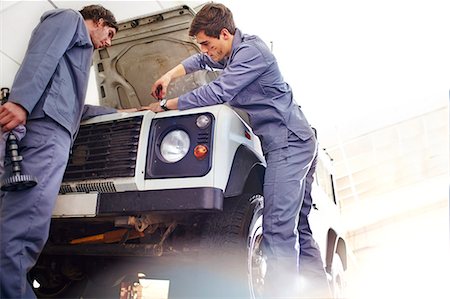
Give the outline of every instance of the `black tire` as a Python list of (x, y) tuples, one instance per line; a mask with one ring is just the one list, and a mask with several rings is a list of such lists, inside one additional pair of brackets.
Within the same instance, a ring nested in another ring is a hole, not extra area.
[(53, 281), (48, 281), (49, 278), (45, 277), (41, 272), (37, 277), (35, 274), (31, 273), (28, 277), (29, 281), (32, 285), (37, 298), (59, 298), (69, 289), (73, 282), (64, 277), (50, 278)]
[(256, 211), (255, 212), (256, 201), (262, 197), (258, 195), (254, 196), (247, 194), (241, 196), (225, 199), (223, 211), (213, 215), (206, 220), (202, 233), (201, 247), (204, 249), (213, 248), (223, 248), (219, 251), (226, 253), (228, 248), (238, 248), (243, 249), (246, 244), (246, 238), (248, 235), (250, 224)]
[(33, 289), (38, 299), (39, 298), (81, 298), (86, 283), (84, 279), (76, 280), (72, 280), (68, 278), (61, 274), (56, 274), (49, 272), (52, 270), (44, 271), (37, 271), (34, 269), (29, 272), (28, 277), (29, 283), (33, 285), (35, 280), (39, 285), (33, 286)]
[[(86, 283), (86, 276), (85, 276), (83, 263), (79, 258), (66, 256), (48, 257), (50, 256), (41, 255), (40, 259), (35, 267), (31, 269), (27, 276), (28, 281), (33, 287), (34, 292), (38, 298), (80, 298), (83, 294)], [(33, 285), (36, 280), (37, 285), (33, 286)]]
[(259, 246), (260, 240), (262, 236), (262, 225), (263, 197), (260, 195), (244, 194), (237, 197), (225, 199), (223, 212), (209, 216), (203, 228), (200, 247), (202, 260), (208, 264), (208, 268), (214, 267), (214, 274), (216, 283), (212, 284), (209, 291), (211, 296), (217, 294), (227, 297), (243, 297), (248, 298), (250, 294), (255, 299), (256, 278), (254, 277), (255, 271), (254, 253), (260, 251)]

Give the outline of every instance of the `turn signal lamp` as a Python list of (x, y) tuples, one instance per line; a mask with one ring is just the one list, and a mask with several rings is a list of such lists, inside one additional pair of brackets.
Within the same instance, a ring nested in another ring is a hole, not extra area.
[(206, 145), (200, 144), (194, 148), (194, 155), (198, 160), (202, 160), (207, 156), (208, 152), (208, 147)]
[(198, 128), (203, 129), (207, 128), (210, 124), (211, 122), (211, 118), (209, 116), (205, 115), (200, 115), (196, 120), (196, 124)]

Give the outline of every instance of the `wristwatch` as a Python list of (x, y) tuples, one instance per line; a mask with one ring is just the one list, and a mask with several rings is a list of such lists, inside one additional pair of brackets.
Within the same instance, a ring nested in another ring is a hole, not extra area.
[(161, 108), (165, 111), (168, 111), (169, 110), (167, 106), (167, 99), (161, 99), (159, 103)]

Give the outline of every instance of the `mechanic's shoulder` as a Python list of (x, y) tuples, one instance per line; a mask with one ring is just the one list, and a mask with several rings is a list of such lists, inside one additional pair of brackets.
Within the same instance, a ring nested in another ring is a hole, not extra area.
[(271, 54), (269, 49), (267, 45), (259, 36), (255, 35), (243, 35), (243, 37), (242, 42), (238, 45), (239, 51), (244, 52), (250, 55), (252, 55), (266, 57)]
[(42, 19), (53, 18), (68, 18), (75, 19), (82, 18), (82, 15), (77, 11), (73, 9), (63, 8), (58, 8), (56, 9), (50, 10), (44, 13), (42, 17)]

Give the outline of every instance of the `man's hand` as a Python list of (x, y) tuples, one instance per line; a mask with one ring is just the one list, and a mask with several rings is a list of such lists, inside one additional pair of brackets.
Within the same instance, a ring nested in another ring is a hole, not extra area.
[(146, 110), (150, 110), (156, 113), (158, 112), (162, 112), (164, 111), (161, 107), (159, 102), (155, 102), (157, 103), (153, 103), (147, 106), (142, 106), (140, 109), (141, 111)]
[[(139, 110), (141, 111), (146, 110), (150, 110), (156, 113), (159, 112), (164, 112), (163, 108), (160, 106), (160, 102), (155, 102), (157, 103), (153, 103), (147, 106), (142, 106)], [(174, 110), (178, 109), (178, 98), (174, 98), (172, 99), (168, 99), (166, 103), (166, 108), (167, 106), (168, 110)]]
[(126, 109), (117, 109), (117, 112), (122, 113), (120, 112), (129, 113), (140, 111), (136, 108), (128, 108)]
[(27, 112), (21, 105), (11, 102), (7, 102), (0, 106), (0, 122), (1, 130), (4, 132), (10, 131), (19, 125), (25, 125), (27, 117)]
[(167, 92), (167, 88), (169, 84), (171, 81), (171, 77), (167, 74), (164, 75), (154, 83), (151, 89), (151, 94), (155, 99), (159, 99), (158, 100), (163, 98), (166, 97)]
[(165, 98), (166, 98), (167, 93), (167, 89), (169, 85), (172, 80), (182, 76), (186, 75), (186, 71), (183, 65), (180, 63), (172, 69), (166, 73), (153, 84), (151, 88), (151, 94), (155, 99), (159, 100)]

